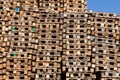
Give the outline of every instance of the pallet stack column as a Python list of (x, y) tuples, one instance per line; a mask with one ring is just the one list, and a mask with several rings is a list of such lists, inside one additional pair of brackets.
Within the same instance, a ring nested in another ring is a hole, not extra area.
[(91, 34), (90, 30), (91, 26), (90, 21), (88, 18), (88, 14), (72, 13), (73, 12), (65, 14), (64, 15), (64, 30), (65, 28), (63, 35), (63, 48), (62, 63), (63, 61), (62, 69), (63, 73), (67, 73), (63, 75), (66, 76), (66, 80), (76, 79), (80, 79), (83, 80), (88, 79), (90, 80), (95, 79), (94, 70), (92, 67), (91, 62), (91, 43), (90, 34)]
[[(1, 70), (0, 75), (3, 75), (2, 77), (0, 76), (0, 80), (14, 80), (12, 79), (19, 80), (23, 79), (26, 80), (31, 80), (31, 75), (32, 75), (31, 71), (32, 67), (31, 65), (32, 61), (32, 55), (34, 54), (33, 51), (36, 50), (36, 46), (34, 38), (35, 37), (33, 32), (33, 28), (37, 27), (39, 22), (37, 22), (39, 19), (39, 13), (36, 11), (33, 12), (28, 10), (23, 10), (29, 7), (26, 6), (26, 3), (27, 2), (30, 6), (32, 2), (32, 4), (31, 9), (35, 1), (29, 0), (25, 0), (27, 1), (26, 2), (22, 2), (22, 0), (21, 1), (19, 0), (1, 0), (0, 2), (1, 6), (1, 10), (0, 12), (1, 16), (0, 23), (0, 44), (1, 42), (0, 51), (2, 56), (3, 56), (1, 61), (2, 63), (2, 72)], [(22, 6), (20, 5), (23, 4)]]
[(93, 26), (91, 28), (92, 35), (91, 33), (92, 41), (92, 67), (95, 68), (96, 78), (100, 78), (102, 80), (114, 80), (112, 79), (117, 80), (119, 80), (120, 78), (119, 73), (120, 75), (117, 64), (119, 63), (117, 62), (119, 58), (118, 57), (119, 53), (118, 53), (120, 48), (119, 37), (120, 39), (119, 22), (120, 22), (119, 18), (116, 14), (102, 13), (89, 13), (89, 16), (93, 17), (93, 21), (92, 22)]
[(63, 0), (39, 0), (39, 12), (40, 16), (38, 17), (40, 17), (39, 21), (40, 21), (39, 25), (39, 29), (38, 44), (38, 49), (35, 56), (35, 67), (33, 67), (34, 71), (36, 71), (35, 76), (35, 80), (39, 80), (39, 79), (43, 80), (47, 79), (45, 80), (60, 80), (61, 78), (61, 62), (62, 46), (62, 39), (63, 19), (61, 18), (61, 14), (63, 7)]

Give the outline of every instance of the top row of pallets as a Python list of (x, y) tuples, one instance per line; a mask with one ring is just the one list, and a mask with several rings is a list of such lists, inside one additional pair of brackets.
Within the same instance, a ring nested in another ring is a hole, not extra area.
[(34, 11), (47, 12), (56, 13), (71, 12), (85, 12), (87, 9), (87, 5), (86, 0), (0, 0), (0, 10), (8, 10), (12, 11), (16, 9), (17, 11), (19, 7), (20, 10), (29, 11)]

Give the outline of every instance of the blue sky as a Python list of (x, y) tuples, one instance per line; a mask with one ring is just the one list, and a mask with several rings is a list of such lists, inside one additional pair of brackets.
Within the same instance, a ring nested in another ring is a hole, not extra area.
[(96, 12), (107, 12), (120, 14), (120, 0), (87, 0), (88, 8), (88, 10), (93, 10), (94, 12), (98, 11)]

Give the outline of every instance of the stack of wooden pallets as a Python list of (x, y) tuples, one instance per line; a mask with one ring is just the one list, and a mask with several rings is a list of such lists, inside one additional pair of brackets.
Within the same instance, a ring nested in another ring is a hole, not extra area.
[(35, 75), (35, 80), (40, 80), (38, 79), (46, 80), (44, 79), (48, 80), (51, 79), (56, 80), (60, 80), (61, 76), (61, 63), (60, 65), (61, 61), (62, 47), (62, 27), (64, 27), (60, 24), (63, 24), (63, 20), (61, 19), (59, 14), (51, 13), (42, 12), (41, 14), (40, 12), (40, 20), (39, 27), (38, 44), (38, 48), (37, 52), (35, 56), (36, 56), (35, 63), (36, 74)]
[(91, 12), (87, 12), (87, 5), (86, 0), (0, 0), (0, 80), (120, 80), (120, 16), (110, 13)]
[(104, 80), (114, 80), (112, 79), (118, 80), (120, 79), (120, 75), (118, 74), (120, 74), (118, 68), (118, 61), (116, 61), (120, 58), (118, 57), (120, 54), (118, 53), (120, 49), (120, 45), (119, 41), (120, 37), (120, 29), (119, 31), (120, 26), (119, 25), (120, 21), (118, 16), (114, 14), (104, 13), (91, 13), (92, 16), (90, 17), (93, 17), (92, 25), (91, 30), (92, 34), (90, 35), (93, 37), (92, 44), (92, 67), (95, 68), (95, 72), (97, 72), (102, 73), (97, 75), (97, 76), (101, 76), (101, 79)]
[(63, 15), (67, 15), (64, 18), (64, 29), (67, 31), (64, 31), (63, 36), (63, 56), (62, 54), (63, 69), (62, 67), (63, 72), (66, 72), (66, 78), (67, 80), (76, 79), (74, 80), (79, 79), (88, 79), (90, 80), (95, 79), (95, 75), (93, 74), (94, 70), (94, 68), (92, 68), (91, 59), (91, 48), (92, 50), (91, 43), (90, 34), (91, 34), (90, 30), (91, 28), (91, 24), (88, 24), (90, 20), (88, 18), (88, 14), (71, 13), (65, 14)]
[[(26, 9), (26, 7), (28, 3), (30, 7), (29, 7), (30, 9), (34, 7), (32, 6), (36, 4), (32, 4), (31, 5), (32, 1), (28, 0), (28, 2), (25, 2), (25, 3), (19, 0), (1, 0), (0, 3), (1, 8), (0, 15), (1, 13), (0, 20), (0, 50), (1, 54), (0, 54), (2, 57), (2, 61), (1, 59), (2, 64), (0, 64), (1, 68), (1, 70), (0, 75), (2, 75), (2, 77), (0, 76), (0, 80), (31, 80), (31, 75), (32, 75), (31, 71), (32, 67), (31, 65), (33, 57), (32, 59), (32, 57), (35, 53), (32, 52), (35, 50), (36, 50), (37, 43), (35, 39), (36, 39), (35, 34), (36, 34), (35, 31), (37, 30), (39, 21), (39, 12), (35, 11), (30, 11)], [(23, 5), (21, 7), (21, 4), (25, 4)], [(27, 10), (24, 10), (25, 9)]]

